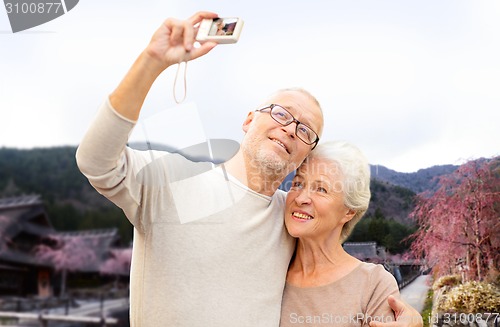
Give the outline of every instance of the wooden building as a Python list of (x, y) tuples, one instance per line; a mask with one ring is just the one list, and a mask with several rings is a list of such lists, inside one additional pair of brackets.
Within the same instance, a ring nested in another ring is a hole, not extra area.
[(0, 199), (0, 295), (15, 295), (22, 296), (30, 294), (37, 294), (41, 296), (50, 296), (50, 277), (53, 271), (52, 263), (41, 262), (34, 256), (33, 250), (36, 245), (41, 243), (45, 236), (55, 232), (42, 203), (39, 197), (33, 195)]
[[(113, 248), (118, 242), (117, 229), (92, 230), (69, 232), (59, 232), (55, 230), (51, 223), (42, 201), (38, 195), (31, 195), (0, 199), (0, 296), (32, 296), (46, 297), (58, 294), (61, 284), (57, 282), (61, 279), (60, 269), (65, 263), (60, 260), (69, 260), (74, 257), (81, 261), (77, 265), (73, 264), (73, 269), (68, 269), (68, 272), (80, 277), (85, 275), (99, 278), (101, 265), (117, 251)], [(55, 251), (50, 252), (56, 241), (64, 246), (63, 250), (59, 244), (59, 250), (67, 251), (68, 245), (74, 244), (77, 246), (70, 255), (59, 254)], [(38, 251), (43, 244), (49, 249), (48, 255), (41, 255)]]
[(384, 263), (387, 258), (387, 254), (384, 246), (378, 246), (376, 242), (343, 242), (343, 247), (346, 252), (362, 261), (376, 263)]

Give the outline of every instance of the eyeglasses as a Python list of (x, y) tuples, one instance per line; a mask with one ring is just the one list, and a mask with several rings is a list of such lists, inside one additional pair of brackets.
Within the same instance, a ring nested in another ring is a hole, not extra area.
[(299, 121), (287, 110), (279, 105), (275, 104), (272, 104), (268, 106), (263, 108), (255, 111), (263, 112), (268, 109), (271, 117), (282, 126), (287, 126), (292, 123), (296, 123), (295, 135), (303, 142), (309, 145), (314, 144), (313, 149), (315, 148), (319, 140), (318, 134), (314, 132), (311, 127), (304, 124)]

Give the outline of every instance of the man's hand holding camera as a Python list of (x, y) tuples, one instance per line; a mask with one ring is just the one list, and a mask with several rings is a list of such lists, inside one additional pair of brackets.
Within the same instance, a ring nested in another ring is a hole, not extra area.
[(197, 25), (204, 19), (211, 19), (219, 17), (216, 13), (203, 11), (195, 14), (186, 20), (180, 20), (173, 18), (166, 19), (160, 27), (154, 34), (149, 44), (146, 49), (145, 53), (153, 62), (157, 64), (157, 68), (160, 72), (174, 64), (195, 59), (207, 53), (217, 45), (217, 43), (209, 41), (203, 43), (198, 47), (194, 47), (195, 38), (198, 30)]

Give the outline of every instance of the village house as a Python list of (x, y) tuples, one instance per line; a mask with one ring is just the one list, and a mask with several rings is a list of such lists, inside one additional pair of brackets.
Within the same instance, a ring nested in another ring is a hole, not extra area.
[[(82, 262), (69, 272), (75, 275), (100, 278), (102, 265), (117, 253), (117, 249), (112, 248), (118, 243), (117, 229), (77, 231), (73, 232), (60, 232), (55, 230), (51, 223), (42, 201), (38, 195), (26, 195), (0, 199), (0, 296), (28, 296), (49, 297), (60, 293), (60, 282), (61, 275), (58, 270), (64, 263), (42, 255), (36, 250), (43, 246), (50, 251), (54, 244), (54, 240), (66, 245), (74, 243), (79, 247), (76, 251), (80, 254), (85, 250), (89, 255), (81, 257)], [(74, 253), (65, 255), (69, 258), (75, 257)], [(60, 260), (65, 260), (64, 255)]]

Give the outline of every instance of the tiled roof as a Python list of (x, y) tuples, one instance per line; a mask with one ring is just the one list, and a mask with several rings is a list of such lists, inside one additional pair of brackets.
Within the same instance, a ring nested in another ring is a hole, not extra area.
[(345, 251), (359, 259), (365, 259), (378, 258), (377, 249), (377, 242), (347, 242), (343, 244)]
[(1, 198), (0, 199), (0, 210), (3, 209), (9, 209), (19, 207), (38, 205), (42, 204), (42, 202), (39, 195), (25, 195), (17, 197)]

